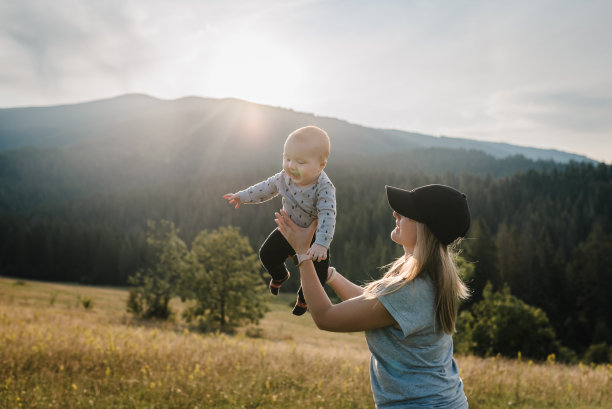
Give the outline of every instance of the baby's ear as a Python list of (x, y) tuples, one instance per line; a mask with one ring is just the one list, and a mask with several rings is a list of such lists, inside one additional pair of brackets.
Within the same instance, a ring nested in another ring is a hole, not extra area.
[(327, 161), (328, 160), (323, 160), (325, 161), (322, 161), (320, 166), (320, 170), (323, 170), (325, 168)]

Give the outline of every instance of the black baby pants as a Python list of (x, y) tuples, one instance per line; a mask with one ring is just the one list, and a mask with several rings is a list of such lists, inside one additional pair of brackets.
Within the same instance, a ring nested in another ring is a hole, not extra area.
[[(287, 258), (295, 256), (295, 251), (277, 228), (268, 237), (262, 245), (259, 251), (259, 256), (262, 263), (274, 280), (279, 281), (283, 281), (288, 277), (289, 273), (284, 263)], [(320, 282), (323, 286), (327, 279), (330, 255), (328, 248), (326, 259), (318, 262), (314, 260), (314, 266)], [(298, 301), (305, 304), (302, 288), (300, 286), (298, 293)]]

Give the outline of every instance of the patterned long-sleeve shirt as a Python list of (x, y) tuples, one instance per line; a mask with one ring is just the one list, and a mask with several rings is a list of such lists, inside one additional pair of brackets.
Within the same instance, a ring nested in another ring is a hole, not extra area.
[(240, 202), (248, 204), (262, 203), (281, 194), (283, 208), (297, 225), (305, 227), (311, 224), (313, 220), (318, 218), (318, 225), (314, 243), (329, 248), (335, 230), (336, 208), (335, 188), (328, 176), (323, 171), (316, 182), (304, 188), (297, 186), (283, 170), (267, 179), (239, 192)]

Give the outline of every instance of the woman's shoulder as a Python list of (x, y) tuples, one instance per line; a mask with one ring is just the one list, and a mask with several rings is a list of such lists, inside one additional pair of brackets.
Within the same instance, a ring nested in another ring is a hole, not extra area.
[(398, 289), (379, 296), (378, 299), (381, 303), (393, 317), (405, 336), (434, 327), (435, 319), (435, 291), (430, 279), (426, 277), (419, 276)]
[(435, 297), (435, 288), (432, 281), (428, 276), (421, 274), (409, 282), (395, 289), (389, 289), (389, 291), (383, 291), (378, 297), (381, 302), (386, 306), (392, 307), (399, 310), (412, 311), (420, 309), (434, 301)]
[(420, 294), (435, 291), (435, 287), (432, 280), (427, 272), (421, 272), (419, 275), (408, 282), (407, 283), (399, 284), (396, 289), (390, 289), (389, 293), (400, 291), (406, 293), (411, 292), (415, 292)]

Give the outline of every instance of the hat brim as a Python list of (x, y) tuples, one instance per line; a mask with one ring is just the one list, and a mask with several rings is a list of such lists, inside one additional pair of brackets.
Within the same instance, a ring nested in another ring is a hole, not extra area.
[(385, 185), (388, 203), (393, 210), (401, 215), (422, 223), (422, 218), (418, 211), (415, 201), (413, 192), (407, 190)]

